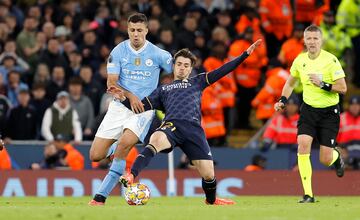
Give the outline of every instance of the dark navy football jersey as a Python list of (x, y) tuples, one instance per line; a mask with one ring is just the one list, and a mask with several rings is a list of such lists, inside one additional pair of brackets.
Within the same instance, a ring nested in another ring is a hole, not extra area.
[(153, 109), (159, 109), (165, 111), (165, 116), (164, 121), (171, 121), (175, 119), (180, 120), (184, 120), (194, 122), (201, 123), (201, 103), (202, 91), (209, 85), (207, 81), (206, 73), (202, 73), (198, 75), (187, 79), (181, 80), (176, 80), (169, 84), (158, 87), (148, 98), (151, 104)]

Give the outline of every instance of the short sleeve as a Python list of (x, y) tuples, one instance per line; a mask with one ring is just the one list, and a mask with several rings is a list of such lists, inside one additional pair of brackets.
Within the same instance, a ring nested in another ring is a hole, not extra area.
[(331, 64), (329, 70), (331, 74), (332, 81), (335, 81), (341, 78), (344, 78), (345, 76), (345, 74), (340, 63), (336, 57), (334, 56), (332, 59)]
[(165, 72), (170, 73), (172, 73), (173, 69), (173, 60), (172, 55), (168, 52), (164, 50), (161, 50), (159, 54), (160, 54), (159, 60), (159, 64), (161, 68), (165, 70)]
[(298, 62), (296, 62), (296, 59), (295, 59), (290, 69), (290, 73), (293, 77), (297, 78), (301, 77), (300, 76), (297, 65)]
[(119, 45), (113, 49), (110, 54), (107, 61), (107, 73), (110, 74), (120, 74), (121, 66), (120, 60), (121, 54), (121, 46)]

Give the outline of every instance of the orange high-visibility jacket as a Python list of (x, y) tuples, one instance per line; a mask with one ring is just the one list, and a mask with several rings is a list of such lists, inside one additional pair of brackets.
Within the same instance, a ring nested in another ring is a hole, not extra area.
[(217, 98), (217, 93), (215, 85), (211, 85), (204, 90), (202, 96), (201, 104), (202, 116), (202, 126), (205, 132), (207, 140), (209, 138), (214, 138), (224, 136), (226, 132), (224, 122), (223, 106), (222, 105), (220, 99)]
[(280, 67), (276, 67), (267, 71), (267, 79), (263, 87), (252, 101), (251, 104), (253, 108), (256, 108), (256, 119), (267, 119), (271, 117), (275, 112), (274, 108), (274, 104), (277, 102), (281, 95), (282, 89), (289, 75), (289, 72)]
[(260, 171), (265, 170), (261, 167), (256, 165), (249, 164), (251, 165), (247, 165), (244, 169), (244, 171), (249, 171), (247, 172), (256, 171)]
[(292, 20), (293, 13), (290, 2), (290, 0), (261, 0), (260, 3), (259, 12), (261, 20), (262, 25), (266, 32), (274, 34), (279, 40), (290, 37), (292, 33), (293, 25), (293, 18)]
[(360, 139), (360, 116), (356, 117), (355, 117), (348, 112), (346, 111), (347, 112), (343, 112), (340, 116), (340, 127), (337, 139), (338, 144), (344, 144), (353, 141), (357, 140), (358, 142)]
[[(254, 50), (252, 54), (241, 64), (234, 70), (235, 78), (236, 82), (240, 85), (247, 88), (251, 88), (256, 87), (260, 79), (261, 75), (261, 67), (267, 64), (268, 60), (266, 56), (266, 52), (263, 51), (264, 47), (260, 47), (256, 49), (258, 50)], [(235, 58), (240, 55), (253, 43), (242, 39), (233, 42), (230, 47), (228, 54), (229, 59), (231, 60)]]
[(312, 23), (318, 26), (320, 26), (320, 25), (323, 20), (323, 13), (330, 10), (330, 0), (324, 0), (324, 4), (318, 9), (313, 19)]
[(10, 170), (11, 168), (11, 159), (5, 147), (4, 147), (2, 151), (0, 151), (0, 170)]
[[(237, 91), (236, 83), (234, 78), (233, 73), (230, 73), (223, 77), (215, 83), (213, 85), (215, 84), (217, 89), (218, 89), (217, 97), (219, 98), (221, 102), (223, 107), (234, 107), (235, 105), (235, 95)], [(203, 65), (206, 71), (209, 72), (214, 70), (218, 68), (224, 64), (224, 62), (214, 57), (210, 56), (204, 61)]]
[(294, 60), (304, 49), (304, 44), (303, 39), (289, 38), (291, 39), (286, 40), (281, 47), (281, 49), (278, 57), (281, 62), (286, 65), (287, 68), (290, 68)]
[(265, 139), (269, 139), (276, 143), (277, 144), (296, 144), (297, 142), (297, 123), (299, 118), (299, 114), (296, 114), (288, 118), (284, 116), (286, 115), (280, 114), (276, 114), (271, 120), (270, 124), (265, 130), (263, 137)]
[(64, 151), (65, 149), (67, 153), (67, 157), (66, 155), (65, 160), (66, 161), (68, 166), (73, 170), (83, 170), (84, 168), (84, 159), (83, 155), (70, 144), (66, 144), (64, 147)]

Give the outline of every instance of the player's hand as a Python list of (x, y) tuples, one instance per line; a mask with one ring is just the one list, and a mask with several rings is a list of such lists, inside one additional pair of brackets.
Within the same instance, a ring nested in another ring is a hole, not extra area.
[(119, 101), (124, 101), (126, 98), (124, 94), (124, 91), (122, 89), (115, 86), (111, 86), (107, 89), (107, 93), (112, 95), (115, 98), (121, 100)]
[(259, 39), (256, 41), (246, 50), (249, 55), (261, 44), (262, 40), (263, 39)]
[(279, 101), (280, 102), (275, 103), (274, 106), (275, 111), (280, 111), (284, 109), (285, 108), (285, 104), (284, 103)]
[(309, 74), (309, 79), (311, 83), (319, 87), (320, 87), (320, 84), (322, 81), (320, 78), (319, 74)]
[(128, 96), (129, 102), (130, 100), (131, 109), (134, 113), (138, 114), (143, 112), (145, 111), (144, 106), (140, 99), (136, 96), (130, 93)]

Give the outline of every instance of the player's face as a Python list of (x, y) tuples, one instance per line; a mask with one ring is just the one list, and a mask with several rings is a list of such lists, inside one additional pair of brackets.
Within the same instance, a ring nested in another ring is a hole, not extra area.
[(320, 32), (316, 31), (306, 31), (304, 34), (304, 42), (307, 49), (309, 53), (315, 54), (319, 52), (321, 50), (322, 42), (322, 36)]
[(188, 78), (192, 70), (191, 60), (188, 58), (186, 58), (181, 56), (176, 58), (174, 66), (174, 79), (177, 80), (181, 79), (180, 80)]
[(129, 22), (128, 25), (128, 33), (131, 44), (134, 49), (138, 49), (142, 47), (144, 45), (147, 33), (148, 33), (148, 30), (145, 24), (140, 22), (136, 23)]

